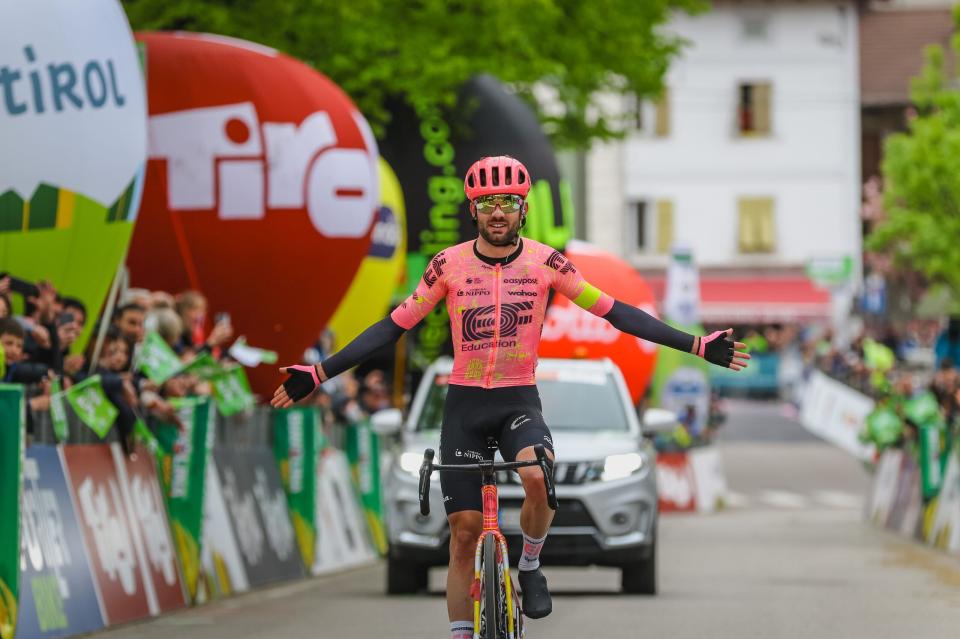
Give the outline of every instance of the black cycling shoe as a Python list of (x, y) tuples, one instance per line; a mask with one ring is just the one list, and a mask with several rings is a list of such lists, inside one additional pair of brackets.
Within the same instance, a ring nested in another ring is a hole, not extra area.
[(531, 619), (538, 619), (548, 616), (552, 611), (552, 601), (545, 577), (539, 567), (530, 571), (518, 570), (518, 579), (522, 595), (522, 612)]

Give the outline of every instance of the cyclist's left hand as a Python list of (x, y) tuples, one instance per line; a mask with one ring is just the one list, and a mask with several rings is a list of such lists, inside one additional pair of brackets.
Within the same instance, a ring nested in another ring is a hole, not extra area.
[(729, 328), (723, 331), (717, 331), (709, 335), (700, 338), (701, 342), (698, 354), (711, 363), (738, 371), (748, 366), (747, 362), (751, 357), (746, 351), (746, 343), (732, 341), (733, 328)]

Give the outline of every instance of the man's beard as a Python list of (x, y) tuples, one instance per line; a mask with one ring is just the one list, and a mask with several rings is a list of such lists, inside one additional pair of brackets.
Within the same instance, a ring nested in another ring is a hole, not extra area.
[(511, 225), (507, 222), (508, 227), (506, 231), (501, 237), (497, 238), (491, 235), (488, 231), (489, 222), (485, 225), (480, 226), (480, 235), (490, 244), (494, 246), (508, 246), (517, 244), (520, 228), (519, 219), (515, 224)]

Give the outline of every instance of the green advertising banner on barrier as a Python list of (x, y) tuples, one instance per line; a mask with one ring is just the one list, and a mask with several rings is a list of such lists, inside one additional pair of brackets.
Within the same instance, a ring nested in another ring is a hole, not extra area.
[(280, 471), (281, 480), (287, 496), (288, 507), (303, 560), (308, 570), (312, 568), (314, 562), (316, 538), (315, 506), (317, 461), (320, 423), (318, 411), (310, 406), (273, 411), (274, 454)]
[(201, 547), (206, 466), (214, 432), (213, 419), (215, 414), (212, 400), (208, 397), (170, 398), (183, 426), (182, 431), (176, 424), (164, 423), (156, 426), (156, 439), (159, 445), (160, 474), (164, 489), (170, 521), (188, 592), (192, 602), (197, 602), (199, 581), (201, 572)]
[(19, 385), (0, 384), (0, 461), (0, 519), (3, 523), (0, 527), (0, 639), (13, 639), (17, 620), (20, 564), (20, 512), (22, 485), (22, 470), (25, 451), (25, 400), (23, 387)]
[(379, 440), (372, 428), (369, 419), (349, 425), (346, 430), (345, 452), (349, 461), (354, 482), (358, 489), (371, 536), (377, 551), (382, 555), (386, 553), (387, 542), (384, 524), (380, 477)]

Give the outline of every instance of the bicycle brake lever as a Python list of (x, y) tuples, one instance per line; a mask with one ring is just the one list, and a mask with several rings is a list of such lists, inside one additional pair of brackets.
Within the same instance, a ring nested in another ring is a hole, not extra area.
[(420, 514), (426, 517), (430, 514), (430, 478), (433, 471), (432, 465), (435, 454), (434, 449), (426, 449), (424, 455), (424, 459), (419, 472), (419, 488), (418, 493), (420, 504)]
[(544, 476), (544, 483), (546, 491), (548, 504), (551, 510), (557, 511), (558, 505), (553, 478), (553, 462), (546, 454), (543, 444), (536, 444), (534, 448), (537, 459)]

